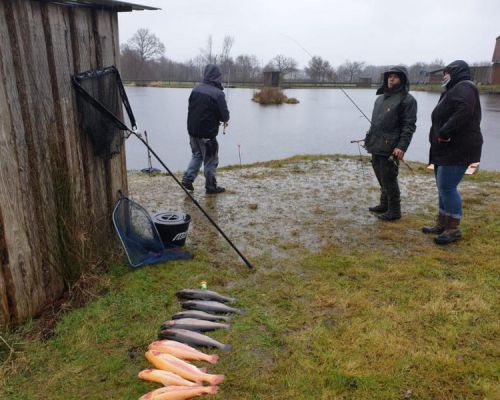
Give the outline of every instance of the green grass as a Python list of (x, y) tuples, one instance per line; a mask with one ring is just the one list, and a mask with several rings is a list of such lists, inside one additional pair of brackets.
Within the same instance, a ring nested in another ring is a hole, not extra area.
[[(220, 245), (218, 255), (200, 245), (193, 260), (146, 267), (133, 271), (120, 262), (112, 266), (98, 289), (103, 295), (81, 308), (64, 313), (56, 325), (53, 336), (46, 340), (36, 339), (37, 321), (33, 321), (14, 333), (3, 333), (0, 348), (2, 367), (0, 399), (136, 399), (157, 385), (139, 381), (136, 373), (149, 366), (143, 356), (148, 344), (155, 339), (160, 324), (181, 308), (173, 296), (178, 289), (198, 286), (200, 281), (207, 280), (209, 288), (238, 298), (246, 314), (235, 317), (231, 330), (212, 334), (219, 340), (233, 345), (233, 351), (221, 354), (220, 363), (208, 368), (210, 372), (227, 374), (217, 399), (499, 399), (500, 353), (498, 343), (499, 333), (500, 245), (500, 190), (498, 173), (482, 172), (469, 178), (478, 185), (479, 190), (468, 199), (466, 213), (469, 224), (464, 225), (464, 241), (447, 247), (429, 246), (423, 249), (404, 234), (424, 224), (429, 216), (415, 214), (407, 217), (404, 223), (385, 224), (376, 250), (364, 247), (362, 230), (359, 240), (347, 247), (332, 244), (317, 252), (302, 251), (302, 256), (277, 259), (265, 255), (251, 260), (256, 267), (256, 272), (249, 272), (227, 245)], [(276, 237), (276, 245), (284, 250), (297, 246)], [(276, 168), (297, 161), (298, 157), (267, 164)], [(313, 161), (322, 157), (314, 156), (299, 159)]]

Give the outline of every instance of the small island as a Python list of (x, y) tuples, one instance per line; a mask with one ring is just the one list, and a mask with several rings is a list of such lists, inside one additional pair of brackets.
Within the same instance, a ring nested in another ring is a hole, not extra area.
[(290, 98), (286, 96), (281, 88), (277, 87), (264, 87), (259, 91), (255, 92), (251, 100), (263, 105), (276, 104), (281, 104), (285, 103), (290, 104), (297, 104), (300, 102), (295, 98)]

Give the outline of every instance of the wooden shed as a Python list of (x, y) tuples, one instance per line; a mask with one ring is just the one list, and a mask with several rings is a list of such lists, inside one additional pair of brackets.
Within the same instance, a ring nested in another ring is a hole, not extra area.
[(263, 72), (264, 84), (265, 87), (279, 87), (280, 85), (280, 71), (274, 71), (268, 70), (270, 71), (265, 71)]
[(74, 91), (70, 82), (73, 74), (95, 68), (119, 64), (118, 11), (155, 9), (119, 1), (101, 0), (0, 0), (0, 327), (16, 325), (38, 314), (62, 295), (67, 283), (83, 264), (95, 262), (107, 252), (115, 240), (110, 215), (119, 190), (127, 191), (126, 163), (124, 150), (110, 159), (103, 159), (95, 156), (90, 140), (79, 124)]

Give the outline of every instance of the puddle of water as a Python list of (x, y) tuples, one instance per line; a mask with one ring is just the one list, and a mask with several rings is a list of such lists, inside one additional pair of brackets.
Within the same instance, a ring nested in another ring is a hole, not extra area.
[[(299, 161), (285, 164), (281, 168), (257, 167), (219, 171), (218, 181), (228, 189), (225, 194), (214, 196), (205, 196), (203, 175), (196, 180), (194, 196), (239, 249), (248, 257), (267, 256), (274, 258), (289, 258), (307, 251), (317, 251), (326, 246), (362, 246), (379, 250), (388, 240), (388, 232), (397, 232), (404, 236), (399, 239), (411, 241), (412, 246), (428, 246), (429, 238), (419, 233), (419, 228), (407, 223), (412, 214), (428, 214), (430, 219), (436, 211), (437, 194), (432, 172), (412, 175), (402, 168), (400, 174), (403, 219), (395, 223), (382, 222), (367, 211), (368, 207), (377, 203), (379, 195), (378, 184), (368, 163), (346, 158)], [(202, 246), (210, 252), (232, 251), (215, 229), (185, 194), (169, 176), (149, 176), (133, 172), (129, 176), (130, 196), (152, 213), (164, 210), (176, 210), (191, 214), (192, 220), (187, 242), (187, 246)], [(474, 192), (474, 184), (464, 181), (461, 186), (462, 192)], [(400, 253), (405, 249), (393, 249)]]

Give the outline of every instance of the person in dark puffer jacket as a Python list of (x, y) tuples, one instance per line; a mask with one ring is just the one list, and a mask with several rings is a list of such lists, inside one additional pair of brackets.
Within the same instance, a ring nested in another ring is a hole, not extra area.
[(469, 165), (480, 161), (483, 141), (480, 125), (481, 119), (481, 108), (478, 90), (472, 81), (468, 64), (461, 60), (456, 60), (443, 69), (443, 85), (445, 89), (431, 115), (432, 123), (429, 135), (430, 147), (429, 163), (434, 164), (434, 170), (439, 198), (439, 212), (435, 226), (422, 228), (423, 233), (434, 233), (439, 235), (434, 239), (437, 244), (447, 244), (461, 239), (461, 233), (459, 227), (462, 214), (462, 202), (460, 194), (457, 189)]
[(192, 158), (182, 179), (183, 186), (188, 190), (194, 191), (193, 183), (203, 162), (204, 170), (206, 194), (212, 194), (223, 193), (225, 189), (217, 185), (216, 174), (218, 163), (218, 143), (216, 138), (221, 121), (226, 127), (229, 120), (229, 113), (222, 86), (222, 76), (218, 66), (209, 63), (204, 69), (203, 81), (192, 90), (189, 101), (187, 125), (192, 153)]
[(413, 96), (409, 94), (409, 82), (407, 70), (404, 66), (394, 66), (384, 73), (382, 86), (377, 90), (378, 97), (375, 102), (370, 128), (364, 140), (364, 144), (368, 152), (372, 154), (372, 166), (381, 189), (380, 201), (377, 206), (369, 207), (370, 211), (377, 213), (380, 219), (388, 221), (401, 219), (400, 192), (398, 181), (399, 161), (403, 159), (416, 128), (417, 103)]

